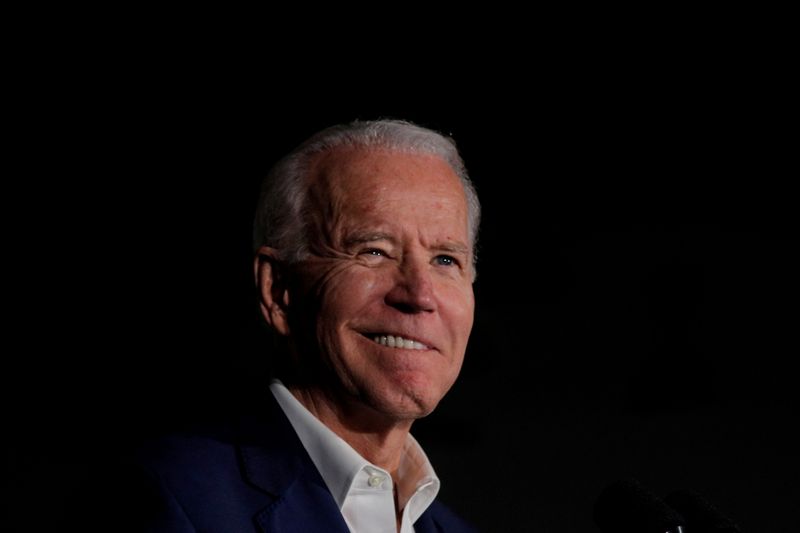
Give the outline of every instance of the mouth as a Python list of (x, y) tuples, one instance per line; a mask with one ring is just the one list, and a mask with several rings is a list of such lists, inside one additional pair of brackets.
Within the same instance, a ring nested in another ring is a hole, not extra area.
[(382, 346), (393, 348), (409, 350), (418, 350), (420, 351), (433, 349), (433, 347), (418, 339), (408, 336), (404, 336), (392, 333), (384, 332), (376, 333), (362, 333), (363, 336)]

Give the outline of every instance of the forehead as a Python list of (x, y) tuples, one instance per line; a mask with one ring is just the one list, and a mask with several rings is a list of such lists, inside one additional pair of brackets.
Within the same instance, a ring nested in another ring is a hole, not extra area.
[(311, 173), (311, 188), (333, 200), (346, 201), (348, 205), (372, 205), (376, 207), (383, 201), (396, 201), (401, 199), (422, 201), (433, 200), (454, 209), (466, 209), (466, 199), (462, 183), (448, 163), (438, 156), (424, 153), (410, 153), (382, 148), (349, 147), (332, 150), (323, 154), (317, 159)]

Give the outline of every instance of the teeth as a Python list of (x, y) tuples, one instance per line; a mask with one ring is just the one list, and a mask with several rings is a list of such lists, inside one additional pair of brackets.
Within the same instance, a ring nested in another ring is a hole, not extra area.
[(387, 335), (373, 335), (373, 341), (381, 345), (390, 347), (413, 350), (425, 350), (430, 349), (425, 344), (411, 339), (405, 339), (399, 336)]

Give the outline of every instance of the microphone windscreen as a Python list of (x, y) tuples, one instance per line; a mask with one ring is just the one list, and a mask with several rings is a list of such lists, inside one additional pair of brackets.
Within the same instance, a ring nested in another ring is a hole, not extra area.
[(668, 504), (680, 513), (687, 521), (688, 531), (698, 533), (742, 533), (737, 525), (725, 516), (708, 501), (695, 492), (687, 490), (678, 490), (669, 494), (665, 499)]
[(595, 523), (603, 533), (660, 533), (677, 532), (679, 527), (685, 527), (684, 518), (657, 496), (648, 490), (635, 479), (623, 479), (611, 484), (600, 494), (595, 503), (593, 516)]

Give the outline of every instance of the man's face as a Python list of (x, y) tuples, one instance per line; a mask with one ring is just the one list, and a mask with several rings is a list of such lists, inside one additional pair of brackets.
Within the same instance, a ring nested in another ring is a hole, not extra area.
[(316, 163), (311, 186), (311, 200), (313, 209), (311, 258), (298, 267), (300, 296), (304, 327), (293, 331), (295, 343), (300, 346), (301, 357), (320, 357), (325, 390), (347, 403), (365, 406), (394, 420), (416, 419), (431, 412), (454, 382), (460, 370), (473, 320), (472, 253), (467, 226), (467, 207), (463, 187), (453, 170), (439, 157), (376, 149), (341, 149), (324, 154)]

